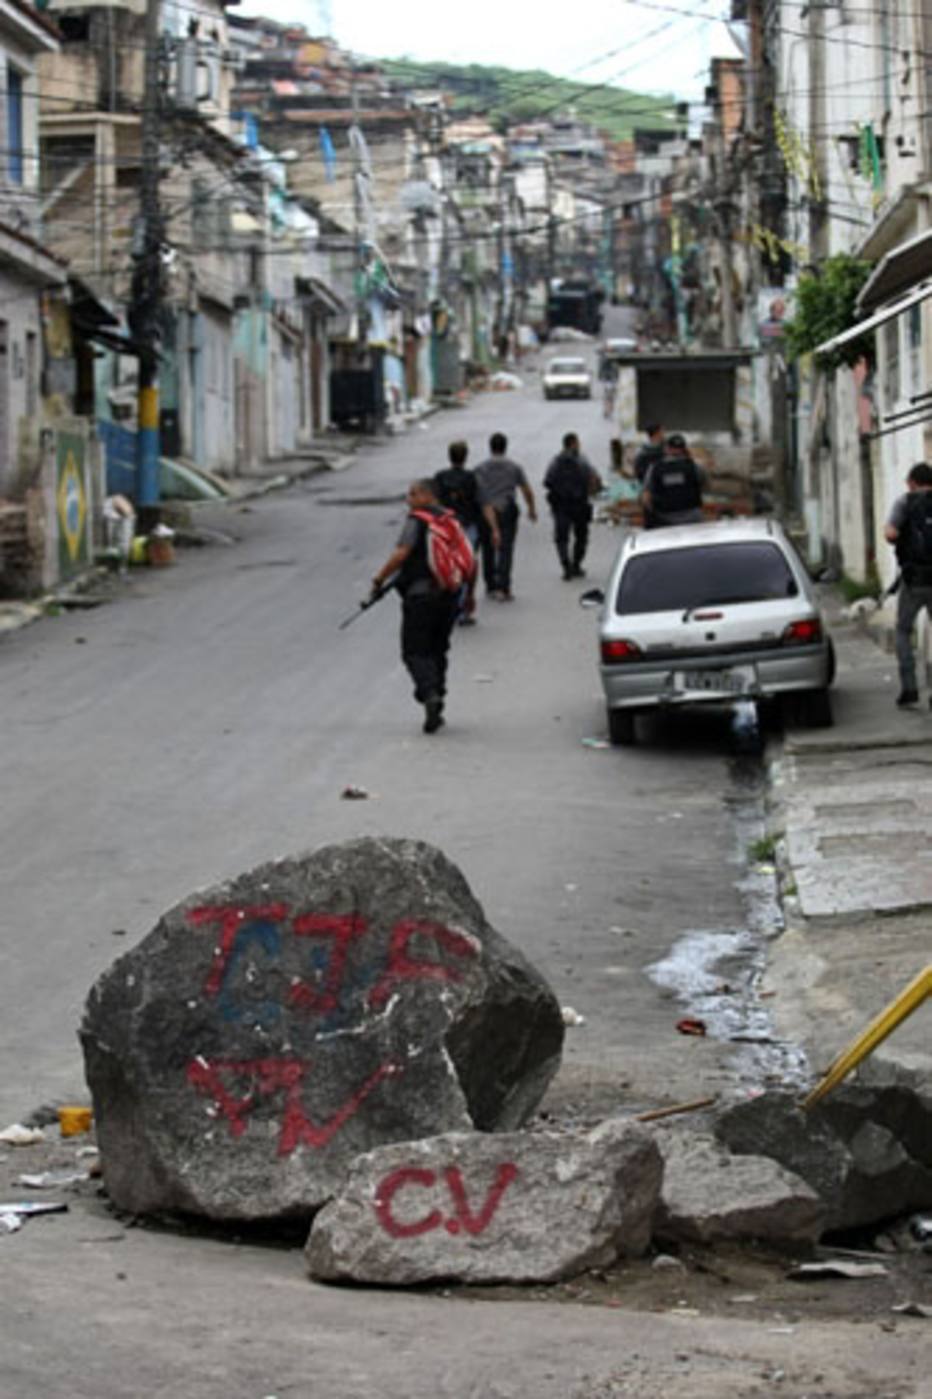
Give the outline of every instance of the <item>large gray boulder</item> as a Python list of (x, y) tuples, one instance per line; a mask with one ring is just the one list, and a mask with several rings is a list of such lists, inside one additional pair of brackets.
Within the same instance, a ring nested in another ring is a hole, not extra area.
[(826, 1229), (847, 1230), (869, 1226), (932, 1204), (932, 1095), (907, 1083), (845, 1083), (807, 1113), (791, 1094), (774, 1092), (730, 1105), (716, 1118), (715, 1136), (733, 1152), (769, 1155), (806, 1181), (821, 1197), (827, 1209)]
[(269, 864), (187, 899), (164, 915), (150, 934), (99, 978), (88, 999), (81, 1034), (108, 1192), (116, 1206), (135, 1213), (188, 1212), (219, 1219), (265, 1220), (308, 1216), (335, 1192), (349, 1161), (376, 1146), (455, 1130), (510, 1131), (529, 1119), (559, 1063), (564, 1032), (560, 1007), (546, 983), (522, 955), (492, 929), (461, 874), (441, 852), (423, 843), (390, 839), (360, 839)]
[(757, 1241), (774, 1245), (813, 1244), (823, 1231), (826, 1209), (816, 1192), (801, 1179), (766, 1156), (733, 1156), (711, 1136), (700, 1132), (660, 1129), (656, 1134), (664, 1159), (663, 1189), (655, 1226), (658, 1238), (709, 1244), (728, 1241)]
[(448, 1134), (428, 1140), (382, 1147), (356, 1159), (338, 1196), (315, 1217), (306, 1249), (309, 1272), (317, 1279), (400, 1285), (448, 1279), (474, 1283), (555, 1281), (647, 1250), (662, 1171), (661, 1155), (646, 1128), (613, 1120), (587, 1134)]

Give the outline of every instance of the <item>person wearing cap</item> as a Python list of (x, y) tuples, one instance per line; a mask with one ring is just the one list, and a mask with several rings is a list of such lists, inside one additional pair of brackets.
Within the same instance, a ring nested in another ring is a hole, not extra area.
[(705, 472), (691, 457), (685, 438), (680, 434), (673, 434), (667, 438), (664, 455), (650, 466), (644, 479), (642, 496), (645, 528), (651, 528), (703, 521), (702, 497), (706, 482)]

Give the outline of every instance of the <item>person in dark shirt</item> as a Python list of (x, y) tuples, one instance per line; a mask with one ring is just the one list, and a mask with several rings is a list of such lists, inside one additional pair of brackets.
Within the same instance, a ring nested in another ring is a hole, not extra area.
[(913, 628), (923, 608), (932, 619), (932, 467), (924, 461), (915, 464), (909, 471), (906, 482), (907, 491), (895, 500), (884, 528), (885, 539), (896, 548), (901, 575), (898, 591), (895, 641), (901, 689), (896, 703), (900, 708), (915, 705), (919, 700), (916, 664), (912, 640)]
[[(586, 576), (582, 565), (587, 549), (589, 526), (592, 516), (591, 496), (601, 489), (602, 483), (598, 474), (581, 452), (578, 435), (568, 432), (563, 438), (561, 451), (552, 461), (546, 471), (543, 483), (554, 520), (554, 540), (565, 580)], [(569, 548), (572, 537), (572, 554)]]
[[(443, 506), (454, 511), (474, 550), (478, 545), (483, 512), (479, 499), (478, 483), (474, 472), (467, 468), (468, 447), (466, 441), (453, 441), (448, 448), (449, 466), (435, 474), (434, 483), (438, 500)], [(460, 625), (473, 625), (475, 621), (475, 581), (465, 584), (458, 595), (457, 620)]]
[(634, 469), (637, 480), (642, 484), (651, 465), (662, 458), (664, 454), (664, 431), (662, 425), (657, 423), (647, 424), (646, 430), (647, 442), (641, 446), (635, 457)]
[[(427, 524), (409, 513), (394, 549), (372, 580), (372, 595), (376, 595), (393, 579), (402, 601), (401, 655), (414, 683), (414, 698), (425, 708), (424, 733), (434, 733), (443, 725), (448, 655), (451, 634), (456, 617), (457, 594), (440, 588), (430, 569), (427, 540)], [(443, 513), (432, 479), (412, 481), (407, 493), (408, 512), (417, 510)]]
[(703, 521), (702, 496), (706, 481), (705, 473), (692, 458), (685, 439), (681, 434), (673, 434), (668, 438), (664, 455), (650, 466), (644, 481), (642, 495), (644, 510), (645, 527), (649, 528), (699, 522)]

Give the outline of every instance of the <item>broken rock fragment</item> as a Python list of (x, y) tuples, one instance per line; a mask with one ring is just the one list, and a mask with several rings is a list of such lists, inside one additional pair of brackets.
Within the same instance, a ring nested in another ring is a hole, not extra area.
[(135, 1213), (186, 1212), (229, 1220), (307, 1217), (335, 1191), (350, 1160), (375, 1146), (456, 1130), (516, 1129), (531, 1115), (559, 1063), (564, 1028), (559, 1003), (536, 970), (489, 925), (460, 872), (436, 848), (418, 842), (370, 837), (269, 864), (187, 899), (165, 914), (151, 933), (100, 977), (88, 999), (81, 1033), (106, 1186), (115, 1205)]
[(895, 1080), (891, 1082), (845, 1084), (807, 1113), (789, 1093), (770, 1093), (731, 1105), (717, 1117), (715, 1135), (734, 1152), (768, 1155), (802, 1178), (821, 1196), (827, 1207), (826, 1229), (845, 1230), (867, 1226), (932, 1204), (932, 1096), (921, 1088)]
[(776, 1244), (815, 1242), (823, 1232), (825, 1208), (815, 1191), (772, 1159), (750, 1155), (732, 1156), (708, 1134), (664, 1129), (655, 1132), (665, 1161), (662, 1194), (655, 1230), (660, 1238), (706, 1243), (752, 1240)]
[(309, 1272), (317, 1279), (401, 1285), (448, 1279), (474, 1283), (554, 1281), (646, 1251), (663, 1170), (660, 1153), (646, 1128), (613, 1120), (586, 1134), (448, 1134), (427, 1140), (382, 1147), (356, 1159), (338, 1196), (315, 1217), (306, 1249)]

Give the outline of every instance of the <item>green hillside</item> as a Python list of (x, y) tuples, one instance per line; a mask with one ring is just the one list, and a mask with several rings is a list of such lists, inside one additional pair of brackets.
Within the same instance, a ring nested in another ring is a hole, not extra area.
[(499, 128), (558, 112), (572, 106), (578, 117), (596, 124), (616, 139), (629, 138), (635, 127), (667, 130), (674, 126), (674, 98), (649, 97), (615, 86), (576, 83), (539, 70), (516, 70), (495, 66), (432, 63), (404, 59), (379, 61), (386, 74), (411, 89), (440, 88), (452, 94), (456, 113), (483, 113)]

